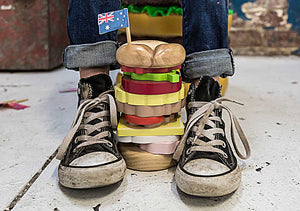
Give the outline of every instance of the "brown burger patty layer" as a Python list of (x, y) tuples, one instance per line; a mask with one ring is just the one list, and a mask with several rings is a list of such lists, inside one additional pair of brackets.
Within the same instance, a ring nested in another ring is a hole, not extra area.
[(180, 112), (181, 108), (185, 106), (185, 101), (184, 99), (176, 103), (156, 106), (133, 105), (125, 104), (127, 103), (122, 103), (117, 100), (116, 101), (118, 109), (118, 111), (129, 115), (133, 115), (141, 117), (147, 117), (160, 116), (169, 115)]

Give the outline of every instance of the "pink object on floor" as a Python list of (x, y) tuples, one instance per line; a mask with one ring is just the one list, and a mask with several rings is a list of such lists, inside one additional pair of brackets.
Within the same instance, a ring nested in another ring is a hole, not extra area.
[(63, 93), (72, 92), (77, 92), (78, 88), (67, 88), (69, 89), (60, 90), (59, 93)]
[(140, 144), (139, 146), (141, 149), (153, 154), (173, 154), (175, 151), (177, 144), (178, 146), (179, 141), (174, 141), (176, 142), (162, 142), (146, 144)]
[(17, 110), (20, 110), (31, 107), (26, 105), (25, 105), (14, 102), (8, 102), (10, 103), (5, 102), (4, 103), (0, 103), (0, 108), (9, 108)]
[(27, 108), (29, 108), (29, 106), (20, 104), (18, 103), (8, 103), (7, 106), (4, 107), (8, 107), (16, 110), (21, 110)]

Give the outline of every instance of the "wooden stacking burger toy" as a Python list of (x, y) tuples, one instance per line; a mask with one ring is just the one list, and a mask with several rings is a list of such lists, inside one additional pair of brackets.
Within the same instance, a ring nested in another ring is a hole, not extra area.
[(117, 84), (115, 88), (115, 94), (118, 111), (123, 113), (118, 126), (118, 134), (120, 145), (120, 149), (126, 161), (128, 168), (147, 171), (165, 169), (173, 165), (172, 159), (172, 155), (179, 140), (180, 135), (184, 134), (184, 126), (179, 112), (185, 103), (184, 94), (185, 91), (180, 74), (181, 65), (185, 59), (185, 50), (180, 44), (169, 44), (164, 42), (151, 40), (137, 41), (122, 45), (118, 50), (116, 56), (123, 72), (121, 83)]

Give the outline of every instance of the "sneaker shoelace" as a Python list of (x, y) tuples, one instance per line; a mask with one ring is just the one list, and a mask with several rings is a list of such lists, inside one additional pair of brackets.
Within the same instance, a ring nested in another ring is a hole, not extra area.
[[(222, 97), (210, 102), (190, 102), (188, 106), (191, 108), (197, 108), (196, 112), (192, 115), (186, 126), (186, 130), (184, 135), (181, 140), (173, 156), (174, 159), (178, 161), (180, 158), (184, 149), (185, 143), (190, 143), (193, 145), (187, 149), (187, 153), (189, 154), (194, 151), (211, 152), (218, 153), (222, 154), (226, 159), (228, 156), (224, 151), (216, 146), (221, 146), (225, 149), (226, 144), (223, 140), (217, 139), (216, 134), (220, 134), (225, 135), (223, 129), (216, 126), (216, 122), (222, 122), (221, 118), (215, 114), (214, 109), (224, 109), (229, 115), (231, 126), (230, 133), (232, 142), (235, 150), (237, 154), (241, 159), (246, 159), (250, 157), (251, 151), (246, 137), (236, 117), (229, 108), (220, 103), (224, 101), (240, 104), (238, 102)], [(236, 140), (234, 134), (234, 128), (235, 128), (242, 143), (244, 147), (246, 155), (245, 156), (241, 153), (236, 144)], [(190, 131), (195, 132), (195, 136), (187, 138)], [(206, 137), (209, 141), (204, 141), (200, 139)], [(209, 129), (205, 129), (205, 125), (211, 126)]]
[[(105, 127), (110, 126), (114, 129), (118, 128), (117, 127), (117, 113), (115, 101), (112, 95), (108, 94), (113, 91), (113, 89), (108, 91), (104, 92), (96, 98), (92, 99), (85, 100), (78, 108), (77, 113), (75, 119), (72, 124), (71, 128), (68, 134), (67, 134), (58, 150), (57, 159), (61, 160), (63, 159), (69, 145), (72, 141), (77, 131), (81, 129), (86, 131), (85, 135), (80, 135), (75, 138), (75, 142), (82, 142), (73, 149), (75, 150), (82, 147), (91, 145), (96, 144), (106, 144), (112, 147), (112, 143), (104, 138), (111, 136), (109, 131), (101, 130)], [(89, 123), (97, 119), (101, 119), (102, 121), (93, 125)], [(98, 112), (93, 111), (92, 113), (90, 110), (97, 107), (100, 108)], [(109, 110), (105, 109), (104, 103), (109, 104)], [(110, 121), (104, 121), (104, 117), (110, 117)], [(90, 135), (95, 131), (98, 131), (99, 133), (93, 136)]]

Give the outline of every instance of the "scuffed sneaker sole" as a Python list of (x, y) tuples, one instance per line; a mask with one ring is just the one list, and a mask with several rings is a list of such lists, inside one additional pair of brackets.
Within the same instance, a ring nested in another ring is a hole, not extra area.
[(213, 177), (198, 177), (190, 175), (184, 172), (177, 166), (175, 174), (175, 178), (177, 186), (181, 191), (187, 194), (196, 196), (207, 197), (214, 197), (223, 196), (229, 194), (233, 192), (238, 188), (241, 181), (241, 171), (237, 165), (236, 169), (229, 173), (224, 175)]
[(120, 160), (120, 161), (106, 165), (95, 167), (80, 168), (70, 167), (59, 165), (58, 171), (58, 175), (60, 184), (64, 186), (69, 188), (80, 189), (91, 188), (102, 187), (110, 185), (118, 182), (122, 180), (125, 174), (126, 166), (124, 159)]

